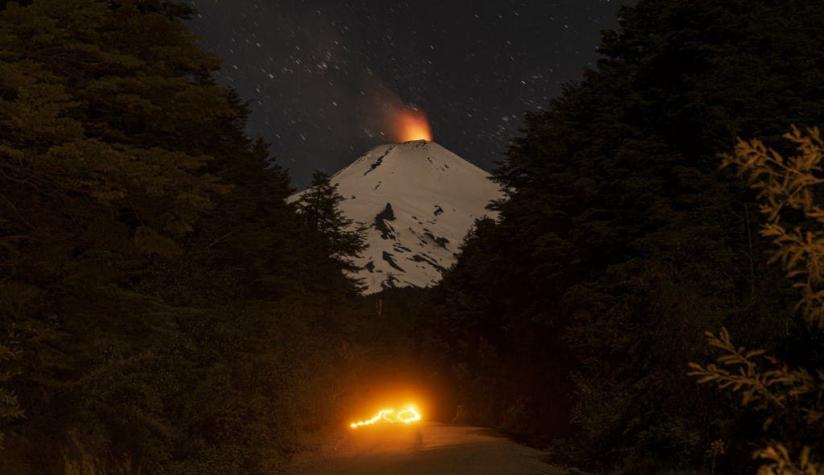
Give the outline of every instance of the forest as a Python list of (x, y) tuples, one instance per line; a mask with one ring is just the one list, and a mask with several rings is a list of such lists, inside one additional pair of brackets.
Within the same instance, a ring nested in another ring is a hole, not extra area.
[(215, 79), (221, 61), (203, 49), (185, 21), (196, 13), (184, 3), (164, 0), (0, 0), (0, 474), (246, 474), (281, 473), (294, 455), (311, 449), (328, 428), (346, 422), (344, 409), (366, 398), (375, 375), (406, 379), (431, 389), (433, 419), (492, 428), (551, 454), (553, 462), (594, 473), (651, 474), (824, 474), (824, 214), (821, 191), (824, 144), (815, 127), (824, 127), (824, 3), (811, 0), (643, 0), (621, 10), (619, 28), (602, 33), (598, 62), (541, 110), (525, 111), (525, 126), (493, 173), (507, 197), (490, 205), (499, 218), (478, 221), (463, 244), (458, 262), (434, 288), (389, 290), (363, 298), (358, 282), (345, 274), (364, 243), (335, 208), (341, 198), (320, 173), (309, 196), (291, 205), (292, 181), (264, 141), (246, 133), (250, 105)]

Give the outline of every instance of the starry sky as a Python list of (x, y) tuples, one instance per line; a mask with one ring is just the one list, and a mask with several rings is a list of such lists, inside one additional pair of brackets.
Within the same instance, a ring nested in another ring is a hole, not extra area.
[(199, 13), (189, 22), (206, 47), (225, 61), (217, 80), (238, 90), (251, 107), (249, 134), (267, 139), (278, 162), (289, 169), (296, 187), (305, 186), (315, 168), (333, 174), (375, 145), (392, 142), (386, 111), (407, 108), (423, 111), (430, 121), (435, 141), (482, 168), (490, 169), (502, 158), (510, 139), (517, 134), (524, 113), (547, 107), (564, 83), (580, 78), (584, 69), (595, 64), (600, 31), (616, 27), (619, 6), (634, 3), (626, 0), (187, 0)]

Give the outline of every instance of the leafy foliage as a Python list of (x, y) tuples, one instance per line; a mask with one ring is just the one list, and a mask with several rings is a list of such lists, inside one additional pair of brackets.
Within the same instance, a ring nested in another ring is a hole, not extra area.
[[(690, 362), (705, 358), (704, 329), (734, 324), (742, 340), (797, 361), (809, 361), (819, 340), (791, 319), (793, 295), (780, 273), (766, 264), (770, 243), (757, 234), (761, 219), (752, 193), (717, 168), (717, 153), (731, 148), (736, 136), (749, 134), (774, 147), (791, 123), (809, 127), (824, 119), (821, 96), (824, 68), (817, 55), (823, 32), (813, 25), (824, 21), (824, 8), (817, 2), (724, 1), (644, 0), (622, 11), (619, 30), (604, 33), (598, 66), (570, 85), (543, 111), (528, 115), (523, 133), (513, 143), (495, 175), (509, 196), (493, 206), (501, 212), (498, 222), (481, 222), (464, 245), (460, 260), (435, 291), (428, 320), (430, 352), (443, 356), (440, 371), (450, 371), (458, 389), (455, 397), (466, 420), (491, 425), (556, 449), (557, 455), (580, 467), (632, 473), (652, 473), (663, 468), (708, 468), (717, 457), (718, 470), (745, 470), (751, 463), (747, 435), (758, 428), (734, 401), (694, 384), (684, 370)], [(720, 440), (726, 445), (723, 456), (711, 445)]]
[[(798, 148), (798, 153), (788, 159), (759, 141), (739, 141), (734, 154), (725, 156), (723, 165), (735, 167), (742, 175), (747, 176), (761, 203), (760, 212), (767, 217), (760, 234), (772, 241), (776, 249), (772, 260), (780, 263), (802, 296), (798, 306), (806, 323), (820, 331), (824, 325), (824, 303), (821, 289), (824, 279), (821, 263), (824, 258), (824, 209), (817, 204), (818, 188), (824, 181), (820, 178), (824, 156), (824, 143), (817, 128), (804, 134), (796, 127), (784, 137)], [(801, 428), (783, 434), (787, 439), (774, 442), (756, 454), (767, 462), (758, 472), (765, 474), (814, 474), (824, 472), (824, 467), (820, 460), (824, 451), (820, 436), (824, 430), (824, 368), (814, 366), (792, 368), (775, 357), (767, 356), (765, 349), (749, 350), (735, 346), (728, 330), (722, 329), (718, 335), (707, 333), (709, 344), (722, 352), (716, 364), (707, 365), (691, 364), (692, 375), (698, 377), (700, 383), (713, 383), (722, 389), (741, 394), (743, 406), (751, 406), (765, 414), (764, 428), (772, 426)], [(790, 456), (790, 449), (798, 452), (798, 457)], [(803, 218), (793, 219), (794, 212)]]
[[(4, 428), (8, 423), (23, 416), (19, 403), (15, 395), (7, 389), (0, 387), (0, 429)], [(7, 347), (0, 346), (0, 363), (3, 363), (3, 368), (7, 366), (7, 362), (15, 357)], [(5, 369), (0, 372), (0, 384), (5, 383), (15, 375), (10, 371)], [(2, 449), (3, 438), (4, 434), (0, 430), (0, 449)]]
[(215, 84), (210, 77), (220, 63), (198, 47), (196, 38), (182, 22), (192, 11), (171, 1), (39, 0), (26, 5), (4, 2), (0, 14), (0, 401), (0, 432), (6, 435), (3, 469), (25, 473), (62, 473), (80, 469), (108, 473), (271, 473), (306, 442), (303, 435), (317, 429), (319, 421), (331, 420), (339, 400), (318, 388), (334, 388), (348, 374), (339, 362), (348, 336), (344, 328), (357, 311), (340, 303), (355, 294), (356, 287), (342, 275), (343, 264), (316, 250), (328, 238), (306, 224), (285, 200), (291, 192), (288, 175), (269, 158), (266, 144), (245, 137), (246, 109), (233, 92)]

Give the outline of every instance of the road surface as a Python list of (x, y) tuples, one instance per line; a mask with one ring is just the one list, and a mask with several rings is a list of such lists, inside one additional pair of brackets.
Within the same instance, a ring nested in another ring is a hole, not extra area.
[(351, 431), (338, 437), (327, 449), (295, 464), (290, 472), (299, 475), (564, 475), (564, 471), (541, 462), (542, 452), (521, 445), (481, 428), (428, 423), (415, 426), (386, 425), (369, 427)]

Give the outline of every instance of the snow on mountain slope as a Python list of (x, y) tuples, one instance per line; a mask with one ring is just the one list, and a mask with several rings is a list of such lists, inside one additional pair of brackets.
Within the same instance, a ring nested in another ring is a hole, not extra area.
[(368, 249), (354, 262), (363, 269), (355, 275), (363, 279), (367, 294), (394, 287), (428, 287), (440, 280), (442, 272), (455, 262), (455, 254), (475, 220), (484, 216), (495, 216), (484, 207), (491, 201), (502, 197), (499, 187), (490, 180), (487, 173), (434, 142), (414, 141), (400, 144), (378, 146), (330, 178), (345, 199), (339, 207), (357, 225), (367, 228)]

